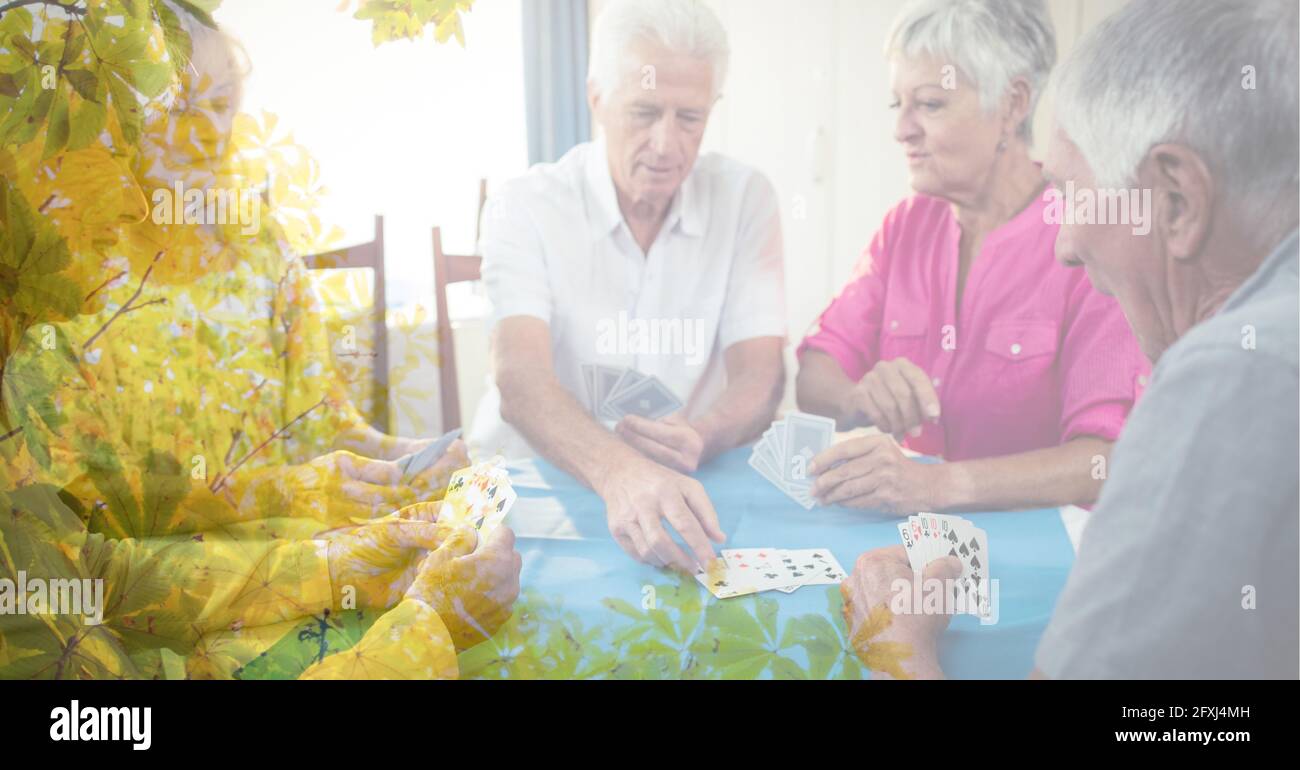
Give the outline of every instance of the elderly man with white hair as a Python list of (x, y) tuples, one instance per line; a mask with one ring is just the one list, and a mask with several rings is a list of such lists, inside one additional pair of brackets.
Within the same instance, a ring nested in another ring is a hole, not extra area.
[[(714, 558), (713, 545), (726, 539), (703, 485), (687, 475), (716, 455), (752, 439), (770, 423), (783, 388), (784, 324), (782, 242), (775, 191), (761, 173), (728, 158), (700, 152), (701, 140), (725, 79), (729, 55), (726, 33), (712, 11), (696, 0), (613, 0), (603, 10), (594, 29), (587, 98), (603, 136), (506, 185), (489, 205), (483, 243), (483, 277), (494, 308), (492, 342), (495, 386), (486, 394), (471, 433), (471, 447), (512, 456), (539, 454), (597, 492), (606, 504), (610, 532), (625, 552), (644, 562), (695, 573)], [(631, 369), (654, 377), (686, 404), (682, 410), (659, 420), (624, 416), (611, 431), (586, 407), (585, 365)], [(664, 526), (665, 520), (687, 546), (683, 550)]]
[[(1117, 297), (1146, 355), (1157, 363), (1151, 383), (1114, 447), (1108, 480), (1084, 533), (1075, 565), (1037, 652), (1035, 675), (1050, 678), (1297, 678), (1300, 655), (1297, 578), (1300, 441), (1300, 256), (1296, 240), (1300, 191), (1297, 7), (1294, 0), (1133, 0), (1086, 37), (1058, 77), (1057, 123), (1044, 171), (1055, 184), (1086, 189), (1135, 188), (1152, 194), (1152, 229), (1144, 236), (1125, 223), (1068, 221), (1060, 229), (1056, 255), (1066, 266), (1082, 266), (1099, 289)], [(942, 676), (936, 644), (949, 616), (895, 614), (888, 608), (894, 590), (911, 590), (912, 573), (900, 548), (864, 553), (842, 591), (860, 655), (884, 640), (903, 645), (898, 674), (918, 678)], [(925, 578), (951, 578), (958, 568), (950, 557), (927, 567)]]

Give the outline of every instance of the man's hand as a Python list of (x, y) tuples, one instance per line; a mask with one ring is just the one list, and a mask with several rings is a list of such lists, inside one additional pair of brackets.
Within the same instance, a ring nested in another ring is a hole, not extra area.
[(907, 434), (918, 436), (925, 420), (937, 421), (941, 415), (940, 400), (928, 375), (920, 368), (905, 358), (879, 362), (865, 375), (849, 393), (847, 402), (841, 410), (855, 424), (862, 422), (856, 415), (864, 416), (867, 423), (874, 425), (883, 433), (892, 435), (901, 442)]
[(328, 550), (327, 560), (336, 607), (340, 607), (349, 587), (359, 607), (386, 608), (394, 605), (412, 583), (424, 558), (438, 547), (451, 534), (448, 528), (433, 522), (393, 517), (361, 525), (346, 527), (324, 533)]
[[(716, 558), (710, 541), (721, 543), (725, 541), (716, 513), (703, 487), (699, 482), (649, 460), (639, 460), (611, 469), (599, 482), (596, 491), (606, 503), (609, 528), (616, 542), (634, 559), (660, 567), (669, 567), (688, 574), (695, 574)], [(665, 529), (662, 520), (667, 520), (690, 548), (690, 555), (682, 550)]]
[(878, 510), (900, 516), (943, 508), (939, 499), (941, 466), (917, 462), (905, 456), (891, 437), (874, 435), (846, 440), (831, 446), (813, 458), (808, 471), (817, 476), (810, 493), (823, 504)]
[(707, 442), (699, 430), (680, 415), (673, 415), (658, 421), (651, 420), (635, 415), (626, 415), (615, 427), (615, 432), (628, 444), (650, 459), (675, 470), (688, 474), (695, 472), (706, 459)]
[(419, 599), (436, 611), (451, 635), (457, 650), (465, 650), (491, 637), (509, 618), (520, 589), (521, 555), (514, 550), (514, 534), (508, 527), (499, 527), (489, 536), (481, 550), (474, 552), (477, 540), (472, 528), (459, 528), (435, 551), (427, 557), (406, 593), (406, 597)]
[[(903, 590), (915, 597), (913, 586), (915, 578), (904, 548), (897, 545), (863, 553), (857, 560), (852, 574), (841, 585), (843, 612), (853, 646), (859, 657), (876, 676), (887, 675), (896, 678), (941, 678), (943, 674), (938, 664), (937, 641), (952, 619), (949, 614), (925, 614), (912, 601), (910, 614), (895, 614), (891, 608), (894, 596)], [(926, 582), (935, 579), (942, 581), (954, 580), (961, 575), (961, 562), (954, 557), (945, 557), (926, 565), (921, 589), (926, 589)], [(947, 583), (941, 586), (932, 590), (947, 591)]]

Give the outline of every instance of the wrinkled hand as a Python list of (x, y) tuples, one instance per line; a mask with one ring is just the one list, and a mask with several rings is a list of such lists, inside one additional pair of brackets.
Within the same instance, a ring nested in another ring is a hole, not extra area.
[(414, 580), (425, 557), (439, 547), (455, 530), (432, 521), (411, 520), (394, 517), (373, 522), (332, 530), (321, 535), (327, 541), (329, 569), (334, 596), (334, 607), (341, 607), (350, 593), (359, 607), (387, 608), (396, 604)]
[(446, 626), (458, 650), (465, 650), (491, 637), (509, 618), (520, 589), (521, 555), (514, 550), (514, 534), (508, 527), (499, 527), (490, 534), (481, 550), (474, 552), (477, 541), (475, 529), (459, 526), (439, 548), (427, 557), (405, 596), (415, 598), (434, 608)]
[[(916, 578), (903, 547), (898, 545), (865, 552), (858, 557), (853, 572), (841, 585), (843, 612), (853, 646), (859, 657), (873, 672), (887, 674), (899, 678), (936, 678), (942, 676), (937, 657), (937, 640), (950, 623), (951, 616), (947, 614), (924, 614), (912, 599), (905, 604), (911, 611), (904, 614), (895, 613), (892, 605), (895, 596), (904, 591), (915, 598), (913, 582)], [(945, 557), (927, 564), (922, 577), (922, 589), (945, 591), (947, 583), (927, 586), (927, 582), (955, 580), (961, 573), (961, 562), (954, 557)]]
[[(599, 485), (597, 491), (606, 504), (609, 528), (616, 542), (636, 560), (659, 567), (668, 566), (687, 574), (695, 574), (715, 558), (710, 540), (717, 543), (725, 542), (716, 513), (702, 485), (697, 481), (649, 460), (642, 460), (614, 469)], [(692, 554), (686, 554), (662, 526), (665, 518), (690, 548)]]
[(907, 435), (920, 436), (922, 425), (926, 420), (937, 421), (941, 413), (940, 400), (929, 377), (921, 368), (904, 358), (880, 361), (862, 378), (849, 394), (846, 413), (852, 416), (854, 425), (864, 421), (876, 426), (883, 433), (892, 435), (901, 442)]
[(244, 515), (257, 518), (273, 515), (312, 519), (334, 526), (382, 517), (422, 499), (420, 493), (410, 487), (393, 485), (401, 473), (394, 463), (369, 459), (347, 451), (334, 451), (300, 465), (276, 466), (243, 470), (221, 480), (216, 490)]
[[(464, 441), (458, 438), (451, 442), (442, 456), (434, 464), (410, 480), (408, 485), (419, 493), (422, 499), (432, 495), (440, 494), (446, 487), (453, 473), (471, 465), (467, 447)], [(425, 440), (410, 441), (411, 454), (415, 454), (437, 441), (437, 437)], [(401, 468), (394, 463), (398, 470), (396, 484), (401, 484)]]
[(706, 441), (698, 430), (680, 415), (673, 415), (658, 421), (651, 420), (635, 415), (626, 415), (615, 427), (615, 431), (624, 441), (650, 459), (680, 472), (689, 474), (695, 472), (705, 459)]
[(813, 458), (808, 471), (816, 476), (810, 492), (822, 504), (877, 510), (900, 516), (936, 509), (940, 466), (918, 462), (906, 457), (891, 436), (875, 435), (845, 440), (830, 447)]

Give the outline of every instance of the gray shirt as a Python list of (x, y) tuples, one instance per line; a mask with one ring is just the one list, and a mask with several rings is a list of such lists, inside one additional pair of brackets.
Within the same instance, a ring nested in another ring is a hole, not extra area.
[(1037, 667), (1050, 678), (1295, 678), (1300, 675), (1298, 520), (1300, 516), (1300, 281), (1297, 235), (1292, 233), (1214, 316), (1193, 328), (1161, 357), (1148, 390), (1137, 404), (1112, 452), (1109, 477), (1084, 533), (1075, 565), (1037, 652)]

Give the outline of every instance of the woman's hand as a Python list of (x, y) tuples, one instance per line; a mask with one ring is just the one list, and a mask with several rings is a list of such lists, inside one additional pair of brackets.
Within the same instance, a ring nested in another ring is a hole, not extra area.
[(921, 368), (903, 357), (887, 361), (879, 361), (851, 390), (841, 411), (849, 420), (849, 424), (870, 424), (902, 441), (907, 434), (918, 436), (925, 421), (937, 421), (941, 413), (940, 400), (929, 377)]
[(463, 527), (456, 529), (438, 549), (428, 556), (406, 593), (407, 598), (418, 599), (433, 608), (446, 626), (458, 650), (465, 650), (491, 637), (509, 618), (520, 590), (519, 579), (522, 561), (520, 554), (514, 550), (514, 534), (508, 527), (499, 527), (488, 536), (483, 548), (476, 551), (477, 538), (473, 528)]
[(395, 605), (413, 583), (424, 559), (452, 536), (456, 531), (435, 522), (393, 517), (365, 524), (347, 527), (324, 533), (328, 551), (328, 562), (335, 607), (345, 607), (349, 598), (355, 607), (387, 608)]
[(847, 440), (833, 445), (813, 458), (808, 471), (816, 476), (810, 493), (822, 504), (878, 510), (901, 516), (923, 511), (933, 511), (943, 507), (939, 498), (942, 466), (917, 462), (905, 456), (895, 441), (888, 436), (869, 436)]

